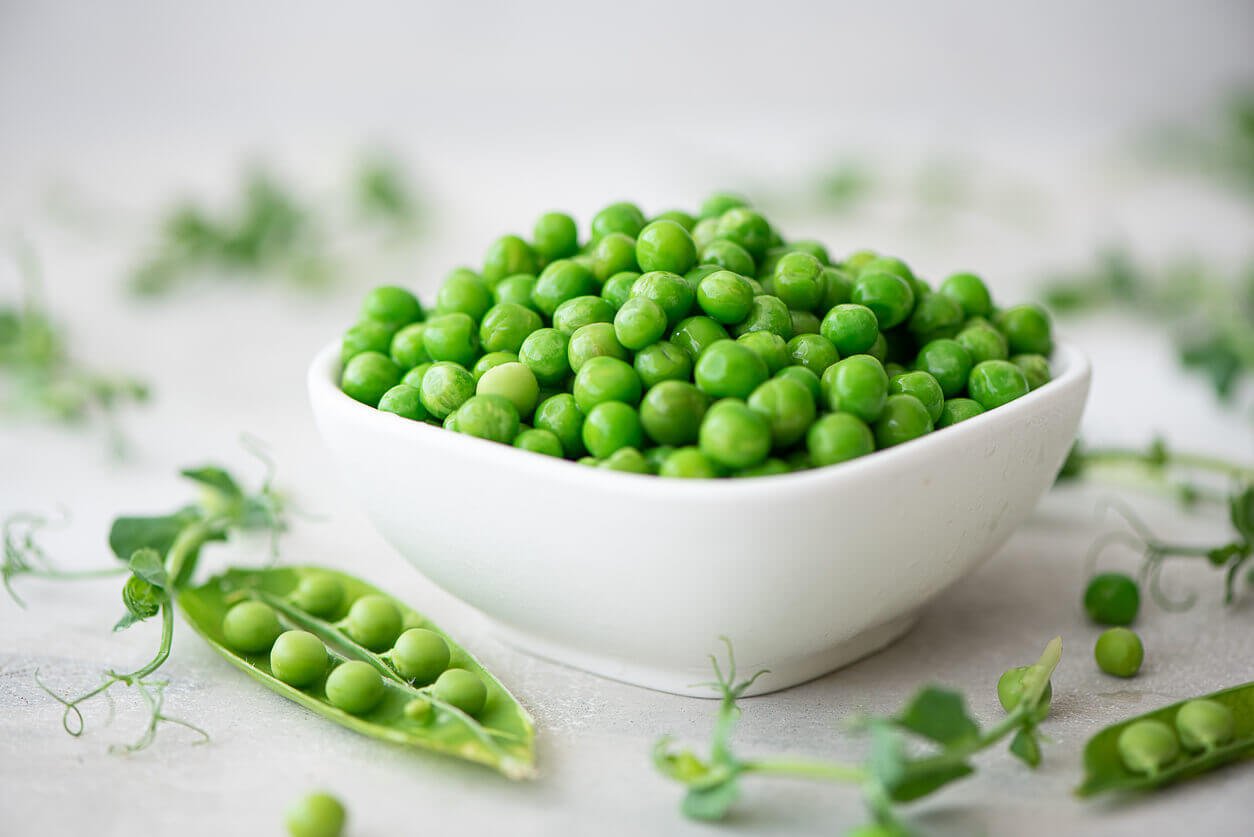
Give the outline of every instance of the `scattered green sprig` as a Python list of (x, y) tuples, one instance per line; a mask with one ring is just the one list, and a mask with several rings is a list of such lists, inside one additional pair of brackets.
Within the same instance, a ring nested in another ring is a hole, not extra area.
[(1254, 200), (1254, 87), (1233, 91), (1210, 119), (1185, 125), (1160, 126), (1148, 132), (1140, 143), (1141, 158), (1156, 169), (1199, 175), (1226, 189), (1233, 190), (1246, 199)]
[(701, 820), (721, 820), (740, 796), (740, 779), (753, 775), (771, 775), (861, 785), (865, 802), (882, 833), (889, 835), (909, 833), (898, 817), (897, 806), (928, 795), (976, 770), (970, 762), (972, 756), (1010, 737), (1010, 752), (1033, 768), (1041, 758), (1038, 724), (1047, 712), (1049, 680), (1061, 657), (1061, 638), (1050, 641), (1038, 661), (1024, 669), (1019, 700), (1001, 721), (984, 730), (967, 712), (962, 694), (935, 686), (925, 687), (914, 695), (899, 714), (889, 717), (872, 716), (858, 719), (858, 726), (869, 731), (872, 746), (868, 761), (859, 765), (796, 757), (742, 759), (733, 754), (730, 738), (741, 713), (736, 701), (765, 671), (739, 682), (731, 642), (725, 638), (728, 660), (726, 674), (715, 657), (711, 657), (716, 680), (708, 685), (722, 693), (708, 756), (704, 759), (690, 750), (676, 750), (670, 737), (659, 739), (652, 754), (657, 771), (688, 788), (680, 810), (688, 817)]

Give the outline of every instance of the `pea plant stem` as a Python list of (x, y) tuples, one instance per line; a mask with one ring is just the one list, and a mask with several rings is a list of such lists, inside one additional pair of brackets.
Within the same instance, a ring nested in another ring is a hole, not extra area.
[(860, 784), (868, 779), (869, 775), (865, 769), (856, 765), (795, 758), (780, 758), (749, 761), (741, 763), (743, 772), (764, 775), (779, 775), (818, 780)]
[(1186, 452), (1165, 452), (1161, 459), (1155, 458), (1152, 453), (1136, 449), (1111, 447), (1084, 450), (1081, 455), (1085, 466), (1097, 466), (1115, 464), (1133, 464), (1148, 468), (1171, 466), (1187, 469), (1206, 471), (1240, 480), (1254, 480), (1254, 469), (1214, 457)]

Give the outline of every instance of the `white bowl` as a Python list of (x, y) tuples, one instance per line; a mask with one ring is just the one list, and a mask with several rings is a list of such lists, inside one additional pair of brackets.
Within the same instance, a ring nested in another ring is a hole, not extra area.
[(903, 445), (839, 465), (786, 475), (738, 480), (678, 480), (600, 470), (496, 444), (384, 413), (354, 401), (338, 389), (339, 343), (321, 350), (309, 368), (308, 385), (315, 419), (346, 480), (381, 533), (429, 579), (491, 618), (507, 641), (526, 651), (607, 677), (668, 692), (708, 697), (709, 657), (722, 634), (732, 639), (742, 671), (772, 670), (751, 695), (799, 684), (864, 657), (905, 633), (925, 603), (988, 559), (1028, 515), (1055, 478), (1076, 435), (1090, 380), (1089, 363), (1076, 349), (1059, 345), (1053, 359), (1054, 381), (1003, 407)]

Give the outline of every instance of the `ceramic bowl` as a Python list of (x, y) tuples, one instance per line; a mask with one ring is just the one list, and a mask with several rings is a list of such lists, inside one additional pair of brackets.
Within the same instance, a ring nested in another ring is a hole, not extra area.
[(753, 694), (781, 689), (822, 675), (876, 651), (909, 630), (922, 606), (986, 561), (1028, 515), (1054, 480), (1076, 435), (1090, 380), (1089, 363), (1076, 349), (1060, 344), (1052, 360), (1056, 379), (1019, 400), (920, 439), (843, 464), (788, 475), (736, 480), (677, 480), (605, 471), (469, 437), (372, 409), (338, 391), (339, 343), (322, 349), (309, 368), (308, 387), (316, 422), (348, 485), (382, 535), (425, 576), (495, 622), (505, 640), (528, 652), (620, 681), (680, 694), (712, 696), (699, 682), (710, 679), (709, 656), (724, 635), (732, 639), (742, 671), (772, 670)]

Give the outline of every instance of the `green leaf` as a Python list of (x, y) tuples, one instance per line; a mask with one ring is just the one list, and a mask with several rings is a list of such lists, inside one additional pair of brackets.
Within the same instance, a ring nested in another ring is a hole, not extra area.
[(732, 805), (736, 802), (740, 794), (738, 781), (734, 777), (721, 784), (706, 788), (688, 790), (681, 805), (681, 810), (684, 815), (692, 819), (704, 821), (715, 821), (723, 819)]
[(917, 693), (896, 720), (900, 726), (947, 747), (955, 746), (973, 741), (979, 736), (979, 725), (966, 713), (964, 699), (960, 693), (936, 687), (926, 687)]
[(1241, 556), (1245, 551), (1246, 547), (1245, 544), (1234, 542), (1210, 550), (1205, 554), (1212, 566), (1219, 567), (1225, 566), (1233, 557)]
[(108, 538), (109, 546), (119, 560), (128, 561), (137, 550), (148, 548), (156, 551), (159, 555), (164, 556), (185, 526), (197, 518), (196, 510), (189, 507), (169, 515), (153, 517), (120, 517), (114, 520)]
[(204, 466), (197, 468), (182, 469), (179, 473), (185, 477), (217, 491), (230, 501), (243, 499), (244, 495), (242, 490), (231, 475), (222, 468), (215, 466)]
[(1041, 753), (1038, 741), (1034, 732), (1027, 728), (1022, 728), (1017, 731), (1010, 745), (1010, 752), (1031, 767), (1038, 767), (1041, 761)]
[(903, 778), (906, 768), (906, 763), (902, 739), (899, 733), (888, 723), (879, 719), (872, 719), (870, 723), (871, 749), (868, 764), (869, 773), (887, 790), (891, 790)]
[(893, 786), (886, 788), (891, 798), (897, 802), (909, 802), (932, 793), (950, 782), (963, 778), (973, 773), (974, 769), (964, 761), (955, 763), (941, 756), (934, 759), (925, 759), (906, 763), (904, 773)]
[(155, 550), (151, 548), (142, 548), (135, 551), (129, 560), (128, 565), (132, 573), (154, 587), (164, 590), (168, 584), (168, 578), (161, 555)]
[(1230, 519), (1233, 526), (1242, 537), (1247, 545), (1254, 542), (1254, 484), (1246, 486), (1241, 492), (1234, 494), (1230, 501)]

